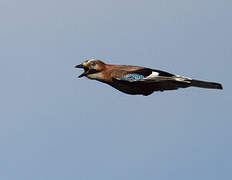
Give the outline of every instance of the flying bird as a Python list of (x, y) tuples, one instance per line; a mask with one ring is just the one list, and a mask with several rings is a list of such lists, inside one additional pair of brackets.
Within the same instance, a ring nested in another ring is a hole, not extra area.
[(113, 87), (122, 92), (133, 95), (142, 95), (147, 96), (151, 94), (155, 91), (175, 90), (179, 88), (195, 87), (215, 89), (223, 89), (221, 84), (213, 82), (209, 82), (198, 80), (193, 79), (186, 77), (172, 74), (164, 71), (143, 67), (139, 66), (125, 65), (115, 65), (107, 64), (102, 61), (98, 59), (90, 59), (85, 61), (81, 64), (74, 66), (77, 68), (83, 68), (84, 72), (78, 78), (85, 77), (105, 83)]

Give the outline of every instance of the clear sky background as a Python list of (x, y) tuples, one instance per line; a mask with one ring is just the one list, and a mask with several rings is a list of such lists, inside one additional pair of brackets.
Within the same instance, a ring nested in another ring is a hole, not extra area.
[[(232, 179), (232, 118), (231, 114), (232, 86), (232, 0), (141, 0), (87, 0), (83, 1), (77, 0), (0, 0), (0, 83), (0, 180), (133, 180), (221, 180)], [(147, 97), (126, 95), (106, 85), (84, 78), (80, 79), (76, 78), (82, 71), (73, 67), (91, 56), (101, 59), (107, 63), (140, 65), (158, 69), (198, 79), (220, 82), (224, 87), (224, 91), (192, 88), (166, 92), (157, 92)]]

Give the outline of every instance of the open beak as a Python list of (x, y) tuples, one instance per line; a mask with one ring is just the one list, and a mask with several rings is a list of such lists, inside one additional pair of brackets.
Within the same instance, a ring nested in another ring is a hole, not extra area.
[(84, 68), (83, 64), (78, 64), (80, 65), (76, 65), (75, 68)]
[(77, 76), (80, 78), (88, 74), (89, 68), (84, 66), (82, 65), (84, 64), (78, 64), (80, 65), (76, 65), (75, 68), (83, 68), (84, 70), (84, 71), (81, 75)]

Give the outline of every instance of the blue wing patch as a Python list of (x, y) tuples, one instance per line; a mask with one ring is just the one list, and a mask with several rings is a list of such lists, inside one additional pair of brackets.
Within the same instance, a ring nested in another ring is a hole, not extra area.
[(120, 80), (131, 81), (132, 82), (140, 80), (146, 77), (144, 76), (139, 74), (133, 73), (129, 74), (123, 76), (119, 78)]

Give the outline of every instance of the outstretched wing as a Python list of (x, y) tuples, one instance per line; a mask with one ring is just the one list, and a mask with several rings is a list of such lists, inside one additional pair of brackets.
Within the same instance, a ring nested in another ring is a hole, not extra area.
[(144, 68), (134, 71), (127, 72), (127, 73), (121, 76), (116, 78), (118, 80), (126, 81), (131, 82), (143, 81), (144, 82), (157, 82), (167, 80), (172, 80), (175, 75), (164, 71), (156, 70), (147, 68)]
[(187, 80), (191, 80), (188, 78), (183, 77), (179, 76), (176, 76), (173, 74), (163, 71), (146, 68), (130, 72), (128, 72), (125, 74), (119, 77), (113, 79), (114, 83), (116, 86), (116, 88), (120, 87), (120, 90), (128, 91), (127, 93), (129, 92), (136, 93), (138, 92), (142, 94), (147, 95), (151, 94), (153, 91), (157, 91), (172, 90), (180, 88), (188, 87), (190, 82)]

